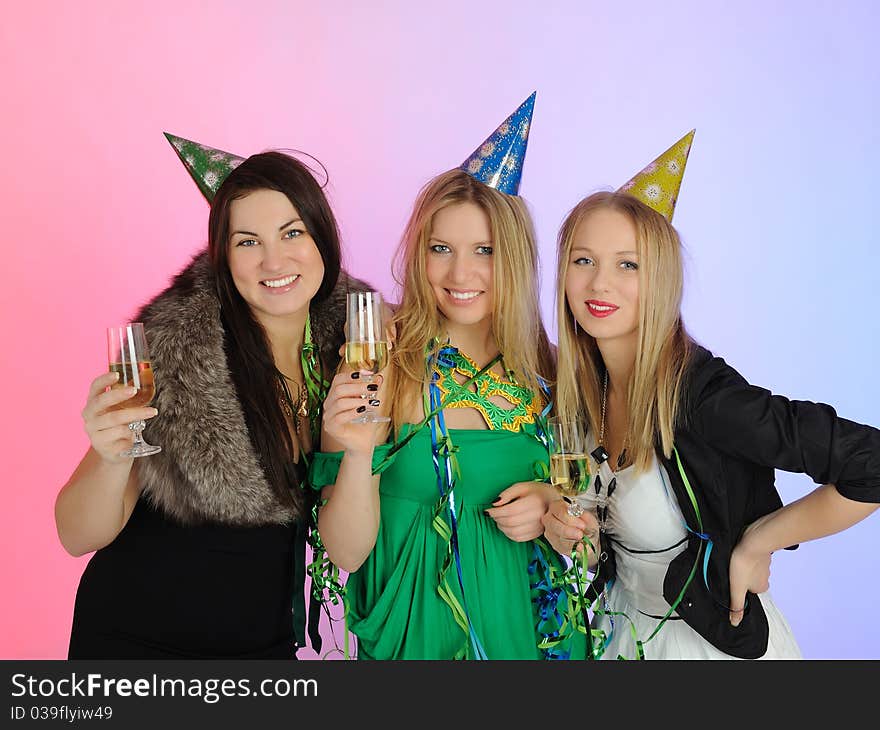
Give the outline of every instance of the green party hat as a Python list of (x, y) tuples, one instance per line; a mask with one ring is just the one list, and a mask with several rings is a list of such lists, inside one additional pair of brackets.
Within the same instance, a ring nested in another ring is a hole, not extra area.
[(243, 162), (245, 158), (164, 132), (165, 135), (203, 194), (210, 204), (220, 186), (232, 170)]

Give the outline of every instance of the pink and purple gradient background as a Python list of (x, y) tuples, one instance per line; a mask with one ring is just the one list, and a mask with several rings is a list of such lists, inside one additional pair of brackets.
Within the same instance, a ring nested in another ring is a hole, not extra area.
[[(409, 2), (236, 2), (65, 3), (38, 1), (7, 5), (0, 31), (3, 161), (0, 177), (4, 272), (0, 298), (3, 508), (0, 514), (0, 658), (57, 658), (65, 656), (76, 585), (87, 558), (71, 559), (56, 540), (53, 498), (88, 445), (79, 416), (90, 380), (104, 368), (104, 326), (127, 319), (206, 243), (207, 206), (161, 133), (167, 131), (243, 155), (274, 147), (295, 147), (316, 155), (330, 171), (330, 194), (342, 226), (348, 268), (394, 295), (388, 264), (416, 191), (429, 177), (462, 161), (533, 89), (538, 95), (521, 192), (534, 213), (543, 263), (542, 300), (551, 330), (555, 232), (568, 209), (586, 193), (617, 186), (693, 126), (697, 132), (675, 220), (689, 251), (685, 316), (691, 332), (757, 383), (794, 397), (831, 402), (845, 417), (880, 425), (876, 208), (880, 154), (877, 126), (880, 73), (872, 50), (880, 13), (874, 2), (627, 2), (445, 2), (442, 7)], [(880, 523), (874, 517), (846, 532), (774, 557), (772, 589), (808, 657), (879, 657), (880, 631), (873, 609), (880, 598), (873, 559)], [(779, 474), (778, 486), (788, 502), (812, 488), (804, 476)]]

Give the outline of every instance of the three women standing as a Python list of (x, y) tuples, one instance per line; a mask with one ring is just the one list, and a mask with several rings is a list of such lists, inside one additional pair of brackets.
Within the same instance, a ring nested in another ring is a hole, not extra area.
[[(569, 590), (558, 582), (563, 563), (538, 540), (542, 533), (563, 554), (588, 535), (595, 550), (598, 630), (605, 633), (593, 654), (657, 658), (794, 657), (800, 654), (787, 623), (766, 593), (772, 551), (845, 529), (880, 503), (880, 431), (841, 418), (828, 405), (788, 400), (749, 383), (685, 332), (680, 311), (683, 282), (679, 238), (670, 222), (690, 144), (689, 134), (617, 192), (596, 194), (577, 204), (559, 232), (559, 370), (540, 319), (537, 294), (537, 249), (524, 203), (516, 196), (527, 140), (532, 96), (460, 168), (438, 176), (420, 192), (400, 249), (401, 304), (394, 315), (393, 359), (380, 384), (364, 385), (357, 373), (338, 372), (345, 292), (353, 283), (340, 276), (338, 232), (320, 186), (302, 164), (275, 152), (244, 160), (201, 148), (209, 161), (231, 163), (235, 170), (201, 179), (213, 192), (209, 247), (136, 317), (145, 322), (157, 378), (158, 417), (147, 430), (163, 452), (134, 462), (117, 455), (132, 438), (125, 423), (157, 415), (152, 408), (111, 410), (128, 397), (108, 374), (94, 380), (83, 415), (92, 446), (59, 495), (55, 509), (62, 544), (74, 555), (96, 550), (79, 588), (69, 657), (291, 657), (304, 640), (304, 534), (312, 501), (302, 487), (307, 455), (316, 448), (323, 406), (322, 450), (311, 463), (311, 481), (323, 489), (320, 528), (329, 556), (350, 574), (349, 621), (363, 658), (571, 658), (585, 655), (584, 637), (573, 632)], [(587, 416), (598, 475), (582, 498), (582, 515), (559, 500), (541, 478), (547, 469), (544, 422), (552, 401), (563, 420)], [(774, 468), (806, 472), (821, 486), (784, 508), (772, 482)], [(367, 396), (392, 417), (392, 427), (351, 423)]]

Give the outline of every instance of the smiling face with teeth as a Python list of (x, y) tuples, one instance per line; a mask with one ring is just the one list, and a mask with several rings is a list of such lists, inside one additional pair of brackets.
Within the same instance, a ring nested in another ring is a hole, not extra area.
[(493, 244), (488, 215), (477, 205), (469, 201), (445, 206), (433, 216), (428, 244), (425, 272), (439, 309), (449, 325), (471, 326), (480, 324), (491, 327), (493, 312), (493, 283), (494, 275)]
[(632, 222), (620, 212), (609, 208), (599, 208), (585, 217), (576, 227), (567, 261), (564, 283), (568, 305), (581, 328), (598, 341), (624, 340), (629, 348), (635, 347), (639, 324), (639, 260), (636, 230)]
[(275, 319), (303, 315), (321, 285), (324, 275), (324, 264), (318, 248), (295, 207), (285, 194), (274, 190), (260, 189), (232, 201), (229, 208), (229, 237), (228, 264), (235, 286), (254, 314), (264, 325)]

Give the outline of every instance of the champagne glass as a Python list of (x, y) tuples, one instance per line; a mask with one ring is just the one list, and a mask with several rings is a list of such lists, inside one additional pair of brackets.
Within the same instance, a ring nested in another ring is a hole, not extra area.
[[(146, 406), (152, 401), (155, 393), (154, 379), (147, 347), (146, 339), (142, 323), (129, 323), (111, 327), (107, 329), (109, 369), (119, 375), (118, 380), (111, 388), (133, 387), (138, 390), (132, 397), (114, 406), (109, 410), (118, 410)], [(146, 423), (142, 419), (128, 424), (134, 435), (134, 442), (131, 448), (121, 452), (119, 456), (141, 457), (161, 452), (161, 447), (146, 443), (141, 435)]]
[(549, 452), (551, 484), (558, 490), (568, 504), (568, 513), (573, 516), (579, 516), (584, 512), (584, 508), (577, 498), (585, 493), (590, 482), (591, 473), (586, 451), (585, 427), (580, 420), (563, 420), (558, 417), (550, 417), (549, 422)]
[[(383, 314), (383, 307), (381, 293), (374, 291), (355, 291), (347, 293), (347, 312), (345, 358), (347, 364), (354, 370), (369, 371), (370, 375), (364, 377), (365, 382), (370, 383), (376, 374), (386, 366), (388, 361), (388, 351)], [(389, 417), (378, 415), (371, 409), (353, 419), (352, 423), (374, 423), (391, 421)]]

